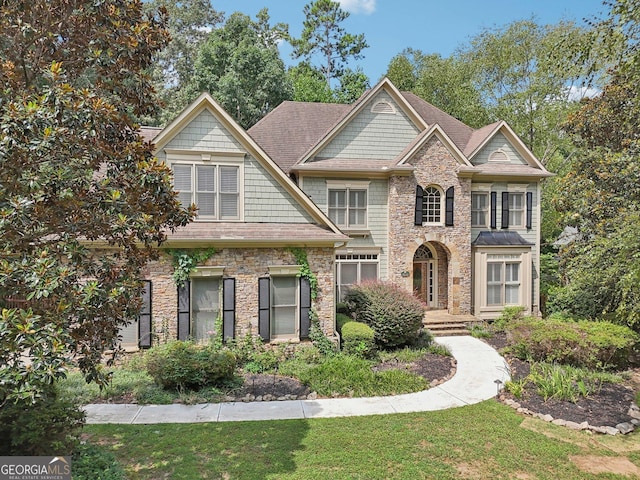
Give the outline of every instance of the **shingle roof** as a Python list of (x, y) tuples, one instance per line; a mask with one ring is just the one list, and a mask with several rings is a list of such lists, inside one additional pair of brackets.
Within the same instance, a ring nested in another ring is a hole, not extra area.
[(460, 150), (463, 151), (474, 130), (459, 120), (434, 106), (414, 94), (410, 92), (402, 92), (403, 96), (407, 101), (429, 126), (437, 123), (442, 129), (451, 139)]
[(488, 176), (530, 177), (536, 177), (540, 178), (553, 176), (555, 175), (545, 170), (543, 170), (527, 165), (517, 165), (505, 163), (486, 163), (473, 166), (473, 172), (476, 174)]
[(484, 231), (479, 233), (478, 237), (472, 242), (472, 246), (533, 246), (534, 244), (525, 240), (518, 232), (496, 232)]
[(162, 128), (158, 127), (141, 126), (139, 132), (140, 136), (146, 141), (149, 142), (153, 141), (153, 140), (162, 130)]
[(461, 149), (465, 155), (465, 156), (469, 157), (487, 138), (490, 135), (495, 131), (502, 122), (498, 121), (480, 128), (481, 129), (474, 130), (470, 136), (465, 146)]
[(285, 101), (272, 111), (254, 126), (249, 129), (248, 133), (282, 169), (286, 172), (313, 146), (318, 143), (345, 114), (352, 109), (353, 105), (300, 102)]
[(196, 221), (178, 229), (174, 233), (168, 233), (168, 241), (196, 241), (200, 240), (214, 243), (237, 244), (257, 243), (262, 244), (325, 244), (330, 244), (337, 241), (346, 241), (350, 238), (315, 224), (293, 223), (255, 223), (227, 222), (200, 222)]

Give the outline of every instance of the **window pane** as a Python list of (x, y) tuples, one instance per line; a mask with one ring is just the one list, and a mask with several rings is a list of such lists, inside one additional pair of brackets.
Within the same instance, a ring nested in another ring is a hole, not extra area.
[(510, 304), (512, 305), (520, 303), (519, 298), (519, 285), (505, 285), (505, 304)]
[(346, 208), (346, 190), (329, 190), (329, 208)]
[(192, 188), (191, 177), (191, 165), (174, 165), (172, 166), (174, 178), (174, 188), (178, 191), (191, 192)]
[(361, 266), (361, 282), (371, 280), (377, 280), (377, 264), (372, 264), (363, 263)]
[(352, 285), (357, 283), (357, 264), (353, 263), (342, 263), (341, 266), (341, 274), (340, 281), (341, 285)]
[(282, 335), (296, 335), (297, 311), (297, 277), (281, 277), (272, 277), (272, 309), (271, 336)]
[(238, 212), (239, 208), (238, 202), (239, 198), (239, 194), (220, 194), (220, 219), (231, 218), (238, 218), (239, 216)]
[(366, 190), (349, 190), (349, 206), (352, 207), (362, 208), (366, 207)]
[(201, 193), (197, 192), (196, 195), (196, 200), (195, 202), (198, 208), (198, 216), (215, 216), (215, 193)]
[(220, 192), (225, 193), (238, 193), (238, 177), (239, 167), (220, 166)]
[(219, 279), (215, 278), (193, 278), (191, 284), (192, 320), (191, 333), (195, 340), (208, 340), (214, 333), (214, 325), (219, 312), (220, 303), (219, 288)]
[(509, 263), (505, 265), (505, 278), (506, 282), (519, 282), (519, 268), (520, 264), (514, 263)]
[(366, 211), (362, 210), (350, 209), (349, 212), (349, 226), (362, 226), (366, 225)]
[(178, 199), (181, 204), (183, 207), (187, 207), (191, 205), (192, 203), (192, 197), (191, 192), (186, 192), (182, 191), (178, 193)]
[(502, 263), (487, 263), (487, 282), (501, 282)]
[(196, 167), (197, 181), (197, 192), (215, 192), (215, 167), (211, 166), (200, 166), (200, 165)]
[(487, 285), (487, 305), (502, 305), (501, 295), (502, 285)]

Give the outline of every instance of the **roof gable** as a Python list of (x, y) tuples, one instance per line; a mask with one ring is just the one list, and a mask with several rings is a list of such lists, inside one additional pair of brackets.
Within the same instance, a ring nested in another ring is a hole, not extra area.
[[(225, 153), (229, 152), (247, 154), (251, 157), (251, 162), (257, 162), (257, 167), (250, 170), (265, 178), (265, 185), (270, 185), (290, 198), (291, 208), (301, 208), (318, 224), (342, 236), (341, 232), (329, 219), (275, 163), (267, 154), (230, 116), (208, 93), (203, 93), (174, 120), (154, 138), (156, 154), (159, 158), (163, 157), (165, 150), (172, 151), (176, 149), (199, 152), (204, 150)], [(206, 128), (198, 125), (203, 121), (207, 122)]]

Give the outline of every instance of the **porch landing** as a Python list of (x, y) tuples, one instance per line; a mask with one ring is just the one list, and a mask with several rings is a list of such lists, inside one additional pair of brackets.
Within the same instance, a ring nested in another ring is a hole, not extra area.
[(447, 310), (428, 310), (425, 314), (423, 322), (424, 327), (431, 331), (434, 336), (454, 336), (469, 335), (468, 325), (479, 322), (479, 319), (472, 315), (455, 315), (449, 314)]

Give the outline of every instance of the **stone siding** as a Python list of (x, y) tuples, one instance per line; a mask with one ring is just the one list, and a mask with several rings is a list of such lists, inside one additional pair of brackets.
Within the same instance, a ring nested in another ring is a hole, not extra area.
[[(472, 273), (471, 268), (471, 184), (470, 179), (459, 178), (456, 173), (460, 164), (437, 138), (433, 138), (409, 161), (415, 168), (414, 175), (407, 177), (391, 177), (389, 187), (389, 281), (404, 285), (411, 292), (413, 284), (413, 256), (420, 245), (428, 243), (435, 247), (438, 256), (439, 308), (446, 308), (450, 314), (471, 314)], [(414, 226), (415, 194), (417, 185), (424, 187), (437, 184), (445, 192), (449, 187), (454, 186), (454, 226), (444, 226), (444, 207), (442, 211), (443, 225)], [(409, 272), (409, 276), (402, 276), (403, 272)]]
[[(268, 267), (280, 265), (295, 265), (294, 255), (287, 248), (225, 248), (215, 253), (203, 266), (224, 266), (224, 277), (236, 278), (236, 302), (235, 337), (241, 337), (247, 334), (258, 335), (258, 278), (268, 276)], [(152, 320), (155, 330), (162, 339), (164, 334), (170, 339), (177, 339), (177, 288), (172, 278), (173, 269), (169, 255), (163, 255), (159, 261), (153, 262), (147, 267), (146, 278), (152, 281)], [(334, 248), (306, 248), (309, 266), (318, 278), (318, 294), (313, 303), (319, 317), (320, 324), (325, 334), (331, 337), (334, 333), (335, 317), (334, 292), (334, 265), (335, 259)], [(168, 326), (168, 334), (162, 332), (163, 326)]]

